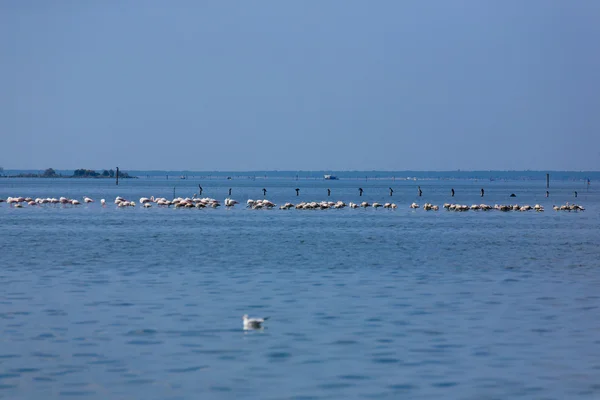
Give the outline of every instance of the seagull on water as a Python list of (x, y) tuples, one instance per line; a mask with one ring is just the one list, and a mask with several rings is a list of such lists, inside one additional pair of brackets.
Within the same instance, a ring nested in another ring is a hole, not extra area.
[(260, 318), (249, 318), (247, 314), (243, 315), (243, 329), (246, 330), (263, 329), (262, 324), (270, 317)]

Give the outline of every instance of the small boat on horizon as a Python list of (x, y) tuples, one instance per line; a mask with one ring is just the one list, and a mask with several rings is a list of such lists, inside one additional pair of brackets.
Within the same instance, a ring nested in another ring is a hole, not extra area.
[(338, 177), (333, 175), (324, 175), (324, 179), (327, 180), (338, 180)]

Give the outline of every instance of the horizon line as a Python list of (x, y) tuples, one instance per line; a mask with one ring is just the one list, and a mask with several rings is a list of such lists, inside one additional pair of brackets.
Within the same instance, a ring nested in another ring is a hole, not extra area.
[[(452, 173), (485, 172), (518, 172), (541, 173), (563, 172), (578, 173), (600, 173), (600, 170), (566, 170), (556, 169), (458, 169), (446, 170), (442, 169), (430, 170), (404, 169), (404, 170), (372, 169), (349, 169), (345, 170), (329, 169), (299, 170), (283, 169), (280, 170), (276, 169), (231, 170), (200, 170), (178, 169), (148, 169), (128, 168), (126, 169), (119, 167), (120, 170), (124, 172), (132, 171), (145, 172), (170, 172), (179, 173), (183, 172), (192, 173), (258, 173), (256, 172), (265, 173), (313, 173), (332, 172), (339, 173), (375, 172), (384, 173), (402, 173), (406, 172), (415, 173), (431, 173), (435, 172)], [(51, 168), (55, 170), (62, 171), (74, 171), (83, 168), (54, 168), (50, 167), (48, 168), (3, 168), (3, 172), (16, 171), (41, 171)], [(88, 170), (97, 171), (116, 169), (116, 168), (84, 168)]]

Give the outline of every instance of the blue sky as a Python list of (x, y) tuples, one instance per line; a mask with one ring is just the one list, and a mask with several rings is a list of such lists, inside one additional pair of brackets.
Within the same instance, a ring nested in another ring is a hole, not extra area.
[(505, 169), (600, 170), (600, 2), (595, 0), (565, 1), (542, 0), (514, 1), (283, 1), (212, 2), (208, 1), (38, 1), (0, 1), (0, 166), (6, 168), (102, 168), (182, 170), (450, 170)]

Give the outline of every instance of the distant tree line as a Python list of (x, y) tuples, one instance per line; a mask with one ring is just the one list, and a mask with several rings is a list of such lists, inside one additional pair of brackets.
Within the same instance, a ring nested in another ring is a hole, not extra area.
[[(115, 178), (115, 171), (112, 169), (108, 170), (104, 170), (100, 173), (94, 170), (84, 169), (76, 169), (71, 177), (82, 178)], [(125, 178), (123, 179), (132, 178), (136, 178), (129, 175), (127, 172), (119, 171), (119, 178)]]
[(42, 175), (42, 177), (46, 177), (50, 178), (55, 177), (59, 177), (59, 176), (55, 171), (53, 168), (47, 168)]
[[(13, 177), (30, 177), (53, 178), (59, 178), (63, 177), (68, 178), (115, 178), (115, 171), (112, 169), (108, 170), (104, 170), (100, 173), (94, 170), (86, 169), (76, 169), (73, 174), (70, 176), (59, 174), (52, 168), (47, 168), (44, 172), (39, 174), (29, 173), (23, 174), (19, 174)], [(138, 177), (131, 176), (125, 172), (119, 171), (119, 178), (127, 179), (128, 178), (136, 178)], [(0, 175), (2, 174), (3, 170), (0, 169)]]

